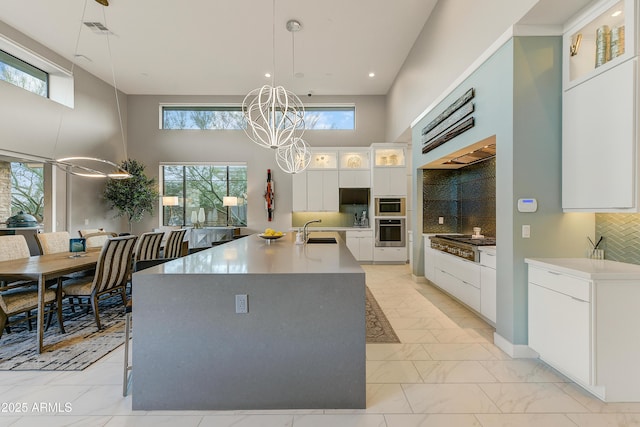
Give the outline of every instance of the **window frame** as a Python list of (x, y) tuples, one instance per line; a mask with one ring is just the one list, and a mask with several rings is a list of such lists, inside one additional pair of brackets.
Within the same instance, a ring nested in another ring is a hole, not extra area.
[(0, 50), (0, 63), (5, 65), (33, 78), (44, 83), (44, 93), (39, 93), (28, 88), (5, 79), (0, 79), (1, 80), (40, 96), (47, 98), (49, 98), (49, 73), (1, 49)]
[[(195, 166), (206, 166), (227, 167), (227, 177), (229, 167), (238, 166), (242, 166), (246, 168), (246, 187), (247, 193), (249, 187), (248, 166), (248, 162), (159, 162), (159, 184), (162, 190), (160, 199), (159, 220), (159, 226), (165, 226), (165, 210), (162, 204), (162, 196), (176, 196), (173, 194), (166, 194), (164, 171), (164, 166), (180, 166), (184, 167)], [(180, 202), (179, 208), (182, 210), (182, 223), (181, 227), (192, 227), (194, 224), (188, 225), (185, 201), (186, 189), (186, 182), (185, 175), (183, 175), (183, 187), (182, 194), (178, 195)], [(236, 224), (231, 224), (228, 226), (243, 227), (247, 227), (248, 217), (247, 198), (245, 198), (242, 206), (244, 206), (244, 223)], [(229, 182), (227, 179), (227, 192), (226, 196), (229, 196)], [(220, 226), (219, 224), (212, 227)]]

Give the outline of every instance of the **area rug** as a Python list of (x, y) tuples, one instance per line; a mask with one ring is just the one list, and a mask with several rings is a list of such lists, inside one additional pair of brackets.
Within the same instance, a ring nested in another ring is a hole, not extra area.
[(400, 341), (388, 320), (368, 287), (365, 287), (366, 293), (365, 305), (366, 325), (366, 343), (399, 343)]
[(35, 323), (32, 331), (28, 331), (26, 321), (11, 326), (11, 334), (4, 332), (0, 340), (0, 370), (37, 370), (48, 371), (52, 370), (71, 371), (83, 370), (124, 343), (124, 308), (119, 295), (100, 301), (100, 317), (103, 329), (98, 332), (92, 312), (87, 314), (84, 307), (77, 308), (75, 313), (71, 312), (68, 304), (64, 304), (64, 317), (65, 335), (59, 332), (57, 322), (53, 321), (48, 331), (44, 335), (45, 351), (41, 354), (36, 353), (37, 337)]

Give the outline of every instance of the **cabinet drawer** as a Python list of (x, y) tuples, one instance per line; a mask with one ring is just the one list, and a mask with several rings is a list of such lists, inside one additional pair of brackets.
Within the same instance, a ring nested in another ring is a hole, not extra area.
[(347, 231), (346, 232), (346, 238), (364, 238), (368, 237), (372, 238), (373, 236), (373, 231), (371, 230), (349, 230)]
[(484, 266), (496, 269), (496, 255), (495, 251), (489, 251), (481, 250), (480, 253), (480, 264)]
[(578, 278), (557, 272), (531, 266), (529, 266), (528, 273), (529, 274), (528, 281), (551, 290), (558, 292), (583, 301), (591, 302), (590, 281)]
[(449, 254), (442, 253), (437, 259), (438, 265), (437, 267), (457, 278), (478, 288), (480, 285), (480, 265)]
[(477, 288), (469, 284), (464, 282), (448, 273), (448, 272), (436, 269), (435, 276), (435, 284), (451, 295), (478, 312), (480, 311), (480, 290)]

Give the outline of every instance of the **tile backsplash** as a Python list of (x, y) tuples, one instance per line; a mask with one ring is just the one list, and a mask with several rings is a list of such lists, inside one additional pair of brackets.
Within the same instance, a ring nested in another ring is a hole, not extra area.
[[(473, 227), (482, 227), (482, 235), (494, 237), (496, 228), (496, 192), (495, 157), (477, 164), (454, 170), (440, 170), (428, 169), (423, 171), (423, 233), (455, 233), (472, 234)], [(444, 219), (443, 224), (439, 224), (439, 217)]]
[(596, 239), (604, 236), (599, 248), (604, 249), (605, 259), (635, 264), (640, 264), (640, 214), (619, 214), (596, 214)]

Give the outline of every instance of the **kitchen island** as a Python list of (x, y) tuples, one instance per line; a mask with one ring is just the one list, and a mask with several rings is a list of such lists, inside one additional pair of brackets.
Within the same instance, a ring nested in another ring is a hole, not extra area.
[[(261, 409), (343, 409), (365, 408), (365, 274), (342, 240), (334, 233), (338, 243), (296, 245), (291, 233), (269, 244), (255, 234), (133, 274), (134, 325), (132, 405), (134, 410), (238, 410)], [(247, 313), (237, 313), (237, 295), (247, 295)]]

